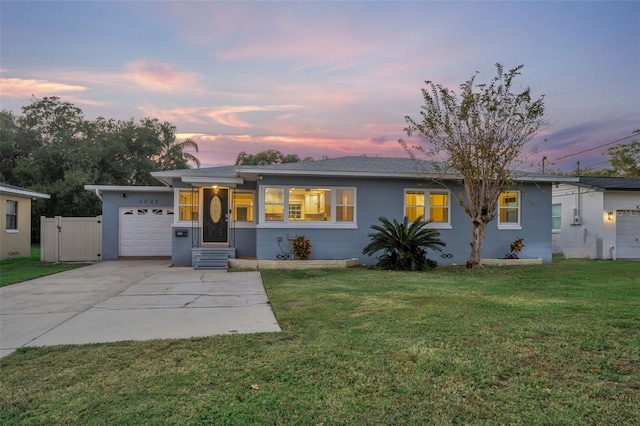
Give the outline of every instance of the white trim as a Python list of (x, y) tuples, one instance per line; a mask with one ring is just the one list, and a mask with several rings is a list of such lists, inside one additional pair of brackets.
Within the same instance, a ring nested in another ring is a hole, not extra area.
[(522, 226), (519, 224), (498, 224), (497, 230), (522, 230)]
[(357, 223), (349, 222), (321, 222), (299, 221), (284, 222), (268, 221), (270, 222), (256, 224), (256, 228), (263, 229), (267, 229), (272, 228), (276, 229), (289, 228), (320, 229), (358, 229)]
[(13, 188), (5, 186), (0, 183), (0, 193), (10, 194), (15, 195), (24, 196), (30, 198), (37, 198), (50, 199), (51, 197), (50, 195), (33, 191), (27, 189), (19, 188)]
[(17, 229), (7, 229), (6, 232), (8, 234), (15, 234), (19, 233), (19, 230)]

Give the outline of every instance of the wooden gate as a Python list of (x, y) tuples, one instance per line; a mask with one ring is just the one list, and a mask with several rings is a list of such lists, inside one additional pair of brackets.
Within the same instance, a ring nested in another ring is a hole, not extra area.
[(92, 217), (65, 217), (57, 216), (53, 218), (47, 218), (43, 216), (41, 220), (41, 260), (49, 262), (101, 261), (102, 241), (102, 216)]

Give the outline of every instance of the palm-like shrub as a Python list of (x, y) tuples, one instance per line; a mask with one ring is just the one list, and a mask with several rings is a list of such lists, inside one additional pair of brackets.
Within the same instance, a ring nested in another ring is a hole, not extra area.
[(384, 217), (379, 217), (380, 225), (374, 225), (370, 227), (378, 232), (368, 234), (371, 241), (363, 250), (363, 254), (372, 255), (379, 251), (385, 252), (379, 258), (378, 266), (385, 269), (404, 270), (423, 270), (435, 267), (437, 263), (427, 258), (426, 249), (441, 251), (446, 244), (439, 239), (440, 233), (436, 230), (425, 227), (430, 222), (426, 222), (420, 217), (411, 223), (406, 215), (400, 224), (395, 218), (392, 222)]

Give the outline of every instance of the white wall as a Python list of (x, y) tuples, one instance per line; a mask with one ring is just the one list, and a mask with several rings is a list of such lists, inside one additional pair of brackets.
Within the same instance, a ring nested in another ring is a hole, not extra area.
[[(561, 252), (566, 258), (615, 259), (616, 235), (616, 210), (631, 210), (640, 209), (640, 194), (636, 191), (603, 191), (566, 184), (562, 184), (553, 188), (553, 204), (562, 203), (562, 231), (553, 233), (553, 240), (554, 252)], [(573, 223), (574, 209), (579, 212), (580, 224)], [(602, 241), (601, 253), (598, 252), (598, 238)], [(613, 212), (613, 221), (608, 220), (608, 211)]]
[[(603, 206), (603, 192), (567, 184), (562, 184), (553, 189), (553, 204), (562, 203), (562, 230), (554, 235), (554, 246), (559, 247), (566, 258), (589, 258), (594, 259), (598, 258), (597, 243), (598, 238), (604, 238), (605, 234), (610, 229), (605, 229), (606, 216)], [(610, 258), (607, 250), (603, 250), (602, 258)], [(579, 217), (579, 223), (574, 222), (574, 211)], [(613, 228), (613, 236), (615, 241), (615, 228)]]

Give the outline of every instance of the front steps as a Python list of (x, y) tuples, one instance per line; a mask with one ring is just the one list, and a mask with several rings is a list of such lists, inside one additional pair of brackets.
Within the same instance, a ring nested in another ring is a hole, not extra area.
[(192, 267), (197, 270), (203, 269), (212, 270), (227, 270), (228, 268), (229, 258), (235, 258), (235, 248), (194, 248), (192, 251)]

